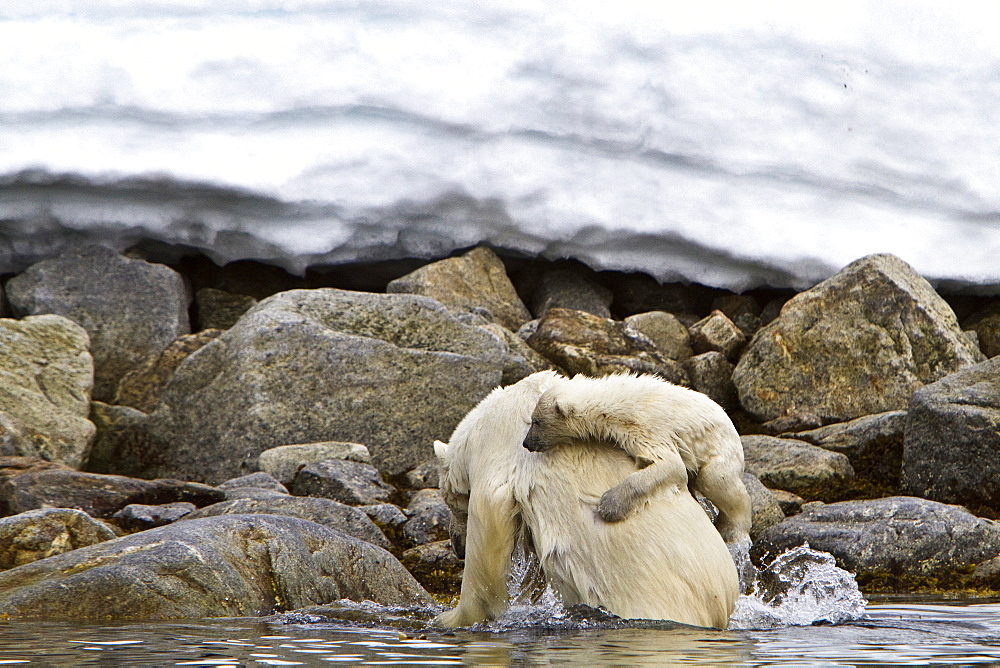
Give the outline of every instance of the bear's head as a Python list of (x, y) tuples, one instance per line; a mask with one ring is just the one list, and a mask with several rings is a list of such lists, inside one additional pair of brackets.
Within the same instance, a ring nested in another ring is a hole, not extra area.
[(560, 402), (557, 391), (549, 390), (541, 396), (532, 415), (531, 425), (523, 443), (525, 448), (533, 452), (543, 452), (556, 446), (570, 443), (572, 439), (564, 428), (568, 415), (568, 410)]

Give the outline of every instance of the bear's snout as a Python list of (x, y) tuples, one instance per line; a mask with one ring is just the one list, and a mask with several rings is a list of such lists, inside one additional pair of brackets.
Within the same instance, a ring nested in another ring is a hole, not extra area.
[(549, 445), (542, 436), (538, 427), (533, 425), (529, 430), (523, 442), (523, 446), (528, 450), (534, 452), (542, 452), (549, 449)]

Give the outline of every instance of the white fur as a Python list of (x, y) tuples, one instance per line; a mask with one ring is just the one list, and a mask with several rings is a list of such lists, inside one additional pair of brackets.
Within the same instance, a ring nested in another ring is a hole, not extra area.
[(642, 506), (650, 494), (663, 485), (672, 486), (685, 471), (691, 473), (691, 488), (713, 502), (719, 511), (717, 527), (726, 542), (733, 544), (749, 540), (751, 517), (750, 498), (742, 481), (744, 454), (739, 434), (723, 409), (704, 394), (672, 384), (652, 375), (619, 374), (597, 378), (578, 375), (547, 390), (538, 401), (527, 440), (536, 450), (592, 441), (612, 442), (620, 447), (643, 467), (604, 494), (599, 507), (602, 518), (611, 522), (623, 520)]
[(441, 488), (458, 516), (467, 515), (466, 561), (458, 607), (439, 616), (436, 622), (447, 627), (465, 626), (501, 615), (508, 605), (506, 580), (516, 539), (522, 530), (528, 530), (545, 577), (567, 604), (586, 603), (628, 618), (666, 619), (706, 627), (725, 627), (739, 593), (736, 569), (723, 540), (687, 489), (687, 477), (683, 468), (672, 484), (661, 484), (646, 496), (646, 505), (626, 521), (607, 524), (596, 511), (602, 493), (636, 472), (636, 461), (621, 449), (593, 442), (534, 454), (522, 447), (537, 400), (547, 390), (569, 382), (551, 372), (539, 372), (507, 388), (495, 390), (463, 419), (447, 444), (434, 445), (442, 465)]

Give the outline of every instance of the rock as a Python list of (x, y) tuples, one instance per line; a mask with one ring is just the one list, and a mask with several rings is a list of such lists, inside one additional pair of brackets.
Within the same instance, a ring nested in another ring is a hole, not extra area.
[(154, 409), (163, 390), (169, 382), (177, 368), (193, 353), (222, 334), (223, 329), (207, 329), (194, 334), (185, 335), (170, 343), (162, 352), (146, 361), (143, 365), (126, 374), (120, 382), (112, 403), (118, 405), (128, 406), (147, 413)]
[(778, 318), (757, 332), (736, 367), (734, 379), (743, 408), (762, 422), (793, 413), (815, 413), (826, 423), (846, 421), (865, 415), (906, 408), (910, 395), (918, 388), (983, 359), (982, 355), (962, 332), (950, 307), (912, 268), (893, 255), (872, 255), (854, 262), (833, 277), (787, 301)]
[(0, 455), (34, 457), (66, 464), (77, 469), (85, 460), (97, 429), (88, 419), (93, 370), (86, 332), (72, 321), (57, 315), (29, 316), (22, 320), (0, 319)]
[(785, 516), (775, 495), (752, 473), (744, 473), (742, 479), (751, 499), (752, 517), (752, 523), (750, 531), (751, 538), (755, 540), (766, 529), (784, 520)]
[(427, 297), (362, 293), (331, 289), (281, 292), (259, 303), (226, 332), (194, 353), (178, 369), (144, 428), (144, 442), (129, 442), (113, 457), (122, 469), (115, 472), (142, 477), (175, 477), (216, 483), (255, 470), (262, 451), (281, 445), (335, 440), (365, 443), (375, 464), (388, 475), (399, 475), (431, 456), (433, 440), (447, 437), (464, 414), (501, 381), (504, 347), (494, 336), (476, 327), (462, 324), (441, 305)]
[(383, 481), (380, 472), (371, 465), (343, 460), (326, 460), (308, 465), (299, 472), (292, 487), (292, 493), (297, 496), (311, 496), (332, 499), (348, 505), (365, 505), (387, 501), (394, 495), (395, 489)]
[(403, 510), (394, 504), (384, 503), (359, 506), (357, 510), (364, 512), (377, 526), (393, 530), (405, 523), (407, 517)]
[(254, 617), (347, 598), (357, 601), (369, 600), (382, 605), (433, 605), (432, 599), (392, 555), (380, 548), (302, 519), (267, 515), (234, 515), (186, 521), (107, 541), (0, 573), (0, 607), (9, 619), (40, 619), (50, 621), (120, 620), (145, 621), (181, 618), (226, 617)]
[(988, 359), (1000, 354), (1000, 302), (994, 301), (970, 316), (964, 323), (965, 328), (974, 332), (978, 339), (981, 350)]
[(436, 459), (430, 459), (406, 473), (406, 481), (408, 488), (415, 489), (437, 488), (439, 485), (439, 477), (440, 465)]
[(661, 311), (652, 311), (629, 316), (623, 321), (634, 327), (653, 342), (659, 352), (667, 358), (682, 362), (693, 355), (690, 333), (687, 327), (672, 314)]
[(769, 490), (777, 501), (781, 509), (785, 516), (790, 516), (800, 512), (805, 502), (803, 498), (791, 492), (784, 490), (773, 489)]
[(674, 314), (695, 313), (699, 311), (702, 304), (708, 297), (710, 290), (701, 286), (676, 283), (661, 284), (646, 274), (615, 274), (610, 285), (614, 295), (613, 307), (622, 317), (650, 311), (663, 311)]
[(426, 543), (404, 551), (401, 558), (403, 565), (429, 590), (436, 593), (452, 593), (459, 590), (461, 585), (462, 563), (452, 550), (450, 541), (444, 540), (439, 542)]
[(342, 459), (367, 464), (372, 460), (368, 449), (363, 444), (340, 442), (307, 443), (306, 444), (277, 446), (261, 453), (258, 459), (258, 466), (261, 471), (268, 473), (286, 487), (290, 487), (294, 482), (296, 476), (301, 469), (310, 464), (330, 459)]
[(258, 303), (257, 299), (249, 295), (237, 294), (213, 288), (202, 288), (195, 293), (195, 299), (198, 315), (198, 327), (202, 330), (216, 329), (221, 330), (229, 329), (243, 314)]
[(386, 288), (387, 293), (409, 293), (431, 297), (453, 311), (468, 312), (481, 308), (488, 310), (499, 324), (510, 330), (516, 330), (532, 317), (515, 290), (499, 257), (490, 249), (480, 246), (459, 257), (450, 258), (429, 264), (389, 283)]
[(49, 461), (34, 457), (20, 456), (10, 456), (0, 455), (0, 480), (6, 477), (10, 477), (20, 475), (26, 473), (31, 473), (48, 470), (74, 470), (64, 464)]
[(504, 358), (501, 382), (503, 386), (513, 384), (533, 373), (544, 370), (555, 369), (554, 365), (534, 350), (516, 334), (497, 323), (480, 325), (481, 328), (493, 334), (504, 343), (507, 349)]
[(777, 488), (800, 493), (835, 485), (840, 481), (854, 476), (854, 471), (845, 455), (828, 451), (801, 441), (759, 435), (741, 436), (744, 448), (746, 470), (756, 475), (765, 486)]
[(683, 363), (683, 368), (689, 379), (691, 388), (708, 396), (714, 401), (728, 411), (738, 409), (739, 405), (736, 390), (732, 380), (732, 376), (735, 366), (720, 352), (712, 351), (691, 357)]
[(911, 398), (905, 430), (901, 483), (904, 492), (939, 501), (966, 505), (975, 508), (981, 506), (1000, 507), (1000, 359), (995, 358), (946, 377), (915, 392)]
[(94, 517), (107, 518), (127, 505), (134, 503), (153, 505), (186, 501), (202, 506), (224, 500), (224, 493), (216, 488), (201, 484), (171, 480), (142, 480), (113, 475), (105, 475), (65, 470), (46, 470), (0, 479), (0, 516), (12, 515), (32, 510), (50, 507), (79, 509)]
[(566, 269), (553, 269), (542, 274), (535, 288), (531, 305), (531, 311), (537, 318), (541, 318), (552, 308), (572, 309), (585, 312), (601, 318), (611, 319), (610, 306), (613, 296), (611, 290), (599, 284), (589, 277), (589, 272), (568, 268)]
[(712, 351), (721, 353), (731, 360), (735, 359), (746, 344), (746, 339), (742, 331), (724, 314), (720, 311), (716, 310), (706, 317), (692, 325), (690, 329), (691, 343), (694, 353), (699, 354)]
[(384, 534), (363, 511), (329, 499), (309, 497), (279, 496), (275, 497), (251, 499), (247, 498), (230, 500), (215, 504), (193, 511), (186, 519), (191, 520), (207, 517), (237, 514), (260, 514), (285, 516), (308, 520), (386, 549), (390, 548), (390, 543)]
[(716, 310), (723, 314), (734, 323), (739, 317), (748, 316), (760, 317), (762, 311), (761, 307), (755, 298), (751, 295), (726, 294), (713, 298), (711, 306), (714, 312)]
[(231, 479), (218, 485), (218, 489), (224, 492), (227, 500), (233, 500), (243, 498), (265, 498), (277, 496), (288, 496), (289, 492), (285, 485), (266, 472), (258, 472)]
[(656, 374), (675, 384), (688, 385), (687, 377), (679, 364), (662, 356), (650, 340), (629, 324), (600, 317), (582, 311), (552, 307), (541, 320), (536, 330), (527, 341), (531, 347), (572, 375), (579, 373), (594, 377), (628, 371)]
[(179, 502), (159, 505), (129, 504), (114, 514), (112, 518), (118, 526), (127, 531), (142, 531), (171, 524), (188, 515), (197, 509), (193, 503)]
[(809, 505), (800, 513), (765, 531), (754, 546), (753, 551), (758, 557), (766, 552), (774, 554), (807, 542), (812, 548), (834, 554), (839, 566), (856, 573), (860, 582), (885, 574), (902, 577), (939, 576), (968, 570), (971, 566), (995, 557), (1000, 551), (1000, 524), (976, 517), (963, 508), (911, 497), (889, 497), (875, 500)]
[(139, 448), (145, 441), (142, 435), (148, 417), (146, 413), (130, 407), (106, 404), (95, 400), (91, 405), (90, 419), (96, 429), (96, 434), (86, 462), (79, 468), (94, 473), (108, 473), (130, 467), (120, 460), (121, 453)]
[(409, 519), (402, 526), (403, 537), (412, 545), (418, 545), (449, 539), (449, 527), (451, 520), (451, 513), (439, 489), (423, 489), (415, 493), (406, 511)]
[(891, 411), (793, 434), (793, 438), (836, 452), (846, 455), (857, 475), (898, 489), (902, 457), (904, 430), (907, 419), (906, 411)]
[(179, 336), (189, 332), (188, 307), (190, 299), (181, 276), (166, 266), (125, 257), (109, 249), (98, 246), (88, 246), (68, 251), (56, 258), (36, 263), (7, 283), (6, 290), (12, 308), (18, 316), (48, 314), (66, 316), (86, 329), (90, 337), (90, 350), (94, 360), (93, 398), (103, 401), (111, 401), (121, 377), (157, 355)]
[(0, 518), (0, 570), (9, 569), (83, 547), (115, 538), (115, 534), (109, 527), (79, 510), (47, 508), (25, 512), (11, 517)]

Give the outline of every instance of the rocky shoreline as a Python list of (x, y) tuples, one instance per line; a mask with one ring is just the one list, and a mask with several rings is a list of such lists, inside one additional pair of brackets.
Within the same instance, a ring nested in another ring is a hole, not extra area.
[(657, 374), (705, 393), (727, 409), (743, 436), (749, 490), (754, 504), (753, 556), (760, 561), (803, 542), (834, 555), (867, 592), (956, 591), (993, 596), (1000, 589), (1000, 367), (1000, 298), (940, 295), (898, 257), (870, 255), (802, 294), (765, 290), (739, 295), (695, 285), (661, 285), (645, 276), (591, 271), (577, 264), (502, 259), (485, 247), (430, 264), (403, 263), (343, 268), (300, 278), (249, 261), (218, 268), (202, 256), (168, 265), (89, 246), (37, 264), (3, 281), (0, 336), (0, 619), (145, 619), (272, 614), (349, 599), (399, 606), (431, 606), (456, 596), (462, 568), (447, 539), (449, 511), (438, 489), (432, 449), (487, 392), (545, 368), (595, 376), (625, 370)]

